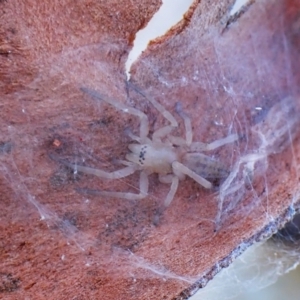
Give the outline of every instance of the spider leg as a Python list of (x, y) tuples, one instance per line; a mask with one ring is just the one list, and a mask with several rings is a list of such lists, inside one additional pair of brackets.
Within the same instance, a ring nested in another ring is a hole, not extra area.
[(171, 186), (167, 196), (164, 202), (165, 207), (169, 206), (173, 199), (177, 190), (179, 182), (179, 178), (178, 177), (171, 174), (163, 175), (159, 174), (159, 181), (163, 183), (171, 183)]
[(224, 145), (235, 142), (240, 137), (236, 134), (231, 134), (224, 138), (220, 139), (208, 144), (200, 142), (195, 142), (191, 144), (190, 151), (193, 152), (210, 151), (218, 148)]
[(144, 142), (151, 144), (151, 140), (150, 139), (146, 137), (143, 139), (142, 139), (139, 137), (133, 134), (130, 130), (126, 130), (126, 133), (132, 140), (136, 141), (141, 144), (146, 143)]
[[(122, 169), (115, 171), (111, 172), (107, 172), (102, 170), (89, 167), (87, 167), (75, 164), (72, 164), (62, 160), (58, 159), (58, 161), (64, 165), (69, 167), (75, 171), (77, 172), (81, 172), (97, 176), (101, 178), (112, 179), (118, 179), (129, 176), (130, 175), (134, 173), (138, 168), (135, 164), (129, 165), (126, 167)], [(57, 160), (54, 158), (53, 158), (53, 159)]]
[(128, 192), (129, 193), (122, 192), (118, 192), (100, 191), (88, 189), (77, 189), (77, 192), (78, 191), (85, 194), (89, 194), (113, 198), (120, 198), (130, 200), (138, 200), (142, 199), (146, 197), (148, 193), (149, 182), (148, 181), (148, 175), (146, 172), (142, 171), (140, 174), (140, 179), (139, 190), (140, 190), (139, 194), (132, 193)]
[(172, 176), (171, 185), (170, 189), (165, 200), (164, 201), (164, 205), (165, 207), (169, 206), (173, 199), (177, 190), (179, 182), (179, 178), (176, 176)]
[(182, 146), (190, 146), (192, 143), (193, 136), (193, 132), (192, 127), (191, 120), (183, 111), (180, 103), (177, 103), (176, 106), (176, 111), (183, 120), (184, 122), (186, 134), (186, 138), (184, 140), (183, 138), (170, 135), (168, 135), (168, 139), (173, 145)]
[(193, 134), (192, 126), (191, 121), (191, 120), (186, 113), (182, 110), (182, 106), (181, 103), (178, 102), (176, 105), (176, 111), (183, 120), (184, 122), (186, 134), (186, 145), (189, 146), (192, 144)]
[(97, 100), (101, 100), (106, 102), (113, 106), (117, 109), (122, 111), (126, 113), (134, 115), (140, 118), (140, 139), (143, 140), (148, 136), (149, 130), (149, 123), (147, 115), (140, 111), (134, 108), (130, 107), (127, 106), (121, 103), (116, 100), (112, 99), (93, 90), (86, 88), (80, 88), (83, 92), (87, 94), (93, 98)]
[(117, 159), (113, 161), (116, 163), (121, 164), (127, 166), (133, 166), (136, 164), (131, 162), (130, 161), (118, 159)]
[(175, 127), (171, 126), (166, 126), (164, 127), (163, 127), (157, 130), (153, 133), (152, 138), (154, 142), (161, 142), (161, 139), (167, 136)]
[(174, 176), (173, 174), (169, 174), (165, 175), (160, 174), (159, 173), (158, 178), (161, 183), (168, 184), (172, 183), (172, 181)]
[(173, 135), (168, 135), (168, 139), (171, 144), (178, 146), (186, 146), (186, 140), (180, 137), (172, 136)]
[(164, 106), (163, 106), (153, 98), (150, 97), (144, 93), (139, 89), (137, 87), (130, 83), (128, 83), (136, 92), (148, 100), (171, 124), (172, 127), (177, 127), (178, 125), (178, 123), (172, 114), (167, 110), (166, 110)]
[(212, 188), (212, 183), (211, 183), (207, 180), (196, 173), (184, 165), (176, 161), (175, 160), (172, 164), (173, 172), (179, 177), (183, 175), (181, 174), (184, 174), (188, 176), (194, 180), (198, 183), (205, 188), (210, 189)]

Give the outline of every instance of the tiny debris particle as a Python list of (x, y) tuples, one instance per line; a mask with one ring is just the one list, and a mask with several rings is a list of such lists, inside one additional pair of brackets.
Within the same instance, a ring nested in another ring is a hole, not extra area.
[(53, 146), (57, 147), (57, 148), (61, 146), (61, 141), (60, 141), (57, 139), (56, 138), (53, 142)]

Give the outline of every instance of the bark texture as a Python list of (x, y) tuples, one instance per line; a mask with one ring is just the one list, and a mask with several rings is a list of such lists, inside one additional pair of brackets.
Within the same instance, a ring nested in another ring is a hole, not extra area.
[[(240, 141), (214, 151), (210, 155), (227, 166), (231, 177), (213, 191), (206, 191), (190, 179), (181, 182), (174, 200), (166, 210), (162, 204), (170, 187), (160, 183), (155, 175), (150, 177), (149, 196), (139, 202), (79, 194), (78, 188), (137, 192), (139, 173), (123, 180), (109, 181), (83, 174), (76, 174), (58, 162), (56, 158), (110, 171), (120, 168), (117, 159), (124, 159), (130, 139), (125, 132), (129, 129), (137, 133), (139, 121), (81, 92), (80, 87), (88, 87), (146, 113), (149, 117), (152, 132), (167, 123), (148, 101), (126, 85), (124, 65), (136, 32), (146, 25), (161, 3), (155, 0), (113, 1), (64, 1), (8, 0), (0, 3), (0, 298), (13, 299), (186, 299), (255, 241), (267, 239), (290, 219), (299, 208), (299, 172), (300, 150), (299, 136), (300, 4), (295, 0), (253, 1), (238, 14), (230, 17), (231, 1), (196, 1), (181, 23), (176, 25), (167, 35), (153, 42), (132, 68), (131, 82), (163, 105), (181, 122), (174, 107), (178, 101), (193, 121), (194, 141), (211, 142), (234, 132), (239, 133)], [(174, 135), (184, 135), (184, 127), (181, 123)]]

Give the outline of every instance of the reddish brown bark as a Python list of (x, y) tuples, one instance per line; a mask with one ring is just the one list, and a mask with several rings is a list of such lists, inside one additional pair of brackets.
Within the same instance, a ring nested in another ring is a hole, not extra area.
[[(264, 159), (257, 161), (252, 182), (244, 182), (242, 166), (231, 188), (244, 183), (236, 192), (225, 199), (220, 221), (216, 223), (218, 212), (218, 192), (206, 191), (190, 179), (182, 182), (174, 200), (166, 210), (162, 204), (169, 187), (159, 183), (156, 176), (150, 177), (149, 197), (136, 202), (82, 195), (75, 189), (87, 187), (102, 190), (135, 191), (138, 184), (138, 173), (121, 181), (105, 181), (83, 174), (74, 175), (70, 170), (51, 158), (51, 154), (62, 159), (108, 170), (120, 168), (115, 159), (124, 159), (129, 141), (124, 129), (138, 130), (138, 120), (92, 99), (80, 91), (80, 87), (89, 87), (143, 111), (149, 116), (152, 131), (166, 123), (150, 103), (131, 90), (129, 99), (126, 92), (124, 64), (136, 32), (145, 25), (159, 6), (160, 1), (85, 1), (81, 2), (51, 1), (42, 4), (33, 0), (0, 1), (0, 159), (1, 163), (0, 226), (0, 295), (7, 299), (118, 299), (184, 299), (218, 272), (255, 241), (267, 238), (291, 217), (298, 206), (298, 166), (300, 151), (297, 115), (299, 111), (299, 40), (300, 25), (298, 1), (256, 1), (235, 18), (228, 17), (230, 1), (201, 1), (169, 35), (153, 43), (133, 67), (132, 82), (150, 96), (155, 98), (177, 117), (174, 107), (179, 100), (193, 123), (195, 141), (210, 142), (226, 136), (231, 129), (239, 133), (240, 141), (210, 154), (231, 169), (247, 155), (265, 153)], [(255, 128), (266, 134), (270, 131), (276, 133), (287, 124), (290, 130), (278, 139), (269, 134), (267, 148), (263, 148)], [(182, 123), (175, 134), (183, 134)], [(279, 115), (281, 119), (277, 126), (275, 120)], [(280, 111), (287, 105), (289, 112)]]

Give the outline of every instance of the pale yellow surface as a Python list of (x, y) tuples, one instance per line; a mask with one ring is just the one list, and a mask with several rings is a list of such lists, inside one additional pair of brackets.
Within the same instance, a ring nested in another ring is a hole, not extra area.
[(197, 294), (190, 298), (190, 300), (282, 300), (286, 299), (293, 300), (300, 300), (300, 267), (298, 266), (300, 259), (300, 252), (298, 246), (286, 246), (281, 243), (274, 243), (268, 240), (267, 242), (251, 246), (227, 268), (223, 270), (212, 279), (205, 288), (199, 290)]

